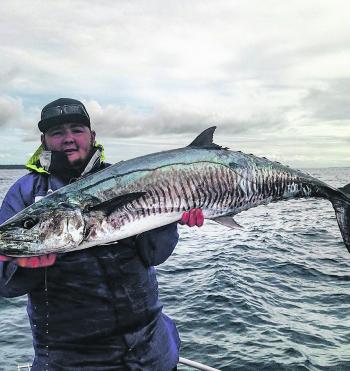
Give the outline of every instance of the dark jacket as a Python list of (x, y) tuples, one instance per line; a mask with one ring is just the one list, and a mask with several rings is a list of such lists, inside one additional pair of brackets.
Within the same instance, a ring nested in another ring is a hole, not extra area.
[[(163, 371), (172, 370), (178, 362), (179, 339), (175, 324), (162, 313), (162, 306), (158, 298), (158, 287), (154, 266), (163, 262), (170, 256), (178, 241), (177, 224), (172, 224), (118, 242), (116, 245), (98, 246), (84, 250), (59, 255), (54, 266), (46, 268), (32, 269), (20, 268), (13, 263), (0, 263), (0, 296), (11, 297), (28, 294), (28, 304), (27, 309), (32, 330), (35, 355), (32, 371), (41, 370), (136, 370)], [(46, 195), (49, 189), (54, 191), (64, 185), (65, 181), (51, 174), (33, 171), (20, 179), (11, 187), (4, 200), (0, 212), (0, 224), (31, 203), (38, 197)], [(103, 168), (106, 165), (102, 163), (94, 167), (93, 171)]]

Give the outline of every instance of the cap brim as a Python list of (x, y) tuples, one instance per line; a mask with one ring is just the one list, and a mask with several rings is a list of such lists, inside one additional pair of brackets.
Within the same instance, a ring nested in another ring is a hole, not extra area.
[(59, 125), (70, 123), (77, 123), (82, 124), (90, 128), (90, 122), (89, 118), (83, 115), (79, 114), (67, 114), (59, 116), (58, 116), (39, 121), (38, 126), (39, 130), (44, 133), (45, 132), (49, 129), (54, 126)]

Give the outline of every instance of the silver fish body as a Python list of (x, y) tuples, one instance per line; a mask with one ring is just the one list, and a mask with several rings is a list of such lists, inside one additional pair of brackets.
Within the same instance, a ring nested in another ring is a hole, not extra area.
[(262, 204), (295, 198), (308, 197), (317, 197), (329, 199), (333, 204), (345, 244), (349, 250), (349, 198), (342, 192), (304, 173), (265, 159), (239, 152), (230, 151), (213, 143), (212, 138), (215, 128), (210, 128), (201, 134), (187, 147), (148, 155), (118, 163), (63, 188), (28, 207), (0, 226), (0, 254), (11, 256), (36, 256), (54, 252), (61, 253), (82, 249), (97, 245), (111, 243), (136, 234), (177, 221), (181, 218), (182, 213), (192, 208), (201, 208), (206, 218), (233, 228), (238, 226), (231, 217), (242, 211)]

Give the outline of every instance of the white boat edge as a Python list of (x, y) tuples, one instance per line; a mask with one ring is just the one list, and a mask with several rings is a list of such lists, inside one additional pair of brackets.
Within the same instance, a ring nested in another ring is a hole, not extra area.
[[(192, 368), (203, 371), (220, 371), (219, 369), (213, 368), (211, 367), (198, 362), (192, 361), (188, 359), (181, 357), (179, 357), (179, 361), (178, 364), (180, 364), (192, 367)], [(25, 370), (30, 371), (31, 369), (31, 364), (26, 364), (24, 365), (18, 365), (17, 367), (17, 371), (21, 371)]]
[(198, 362), (192, 361), (182, 357), (179, 357), (179, 363), (177, 364), (181, 364), (186, 365), (198, 370), (205, 371), (220, 371), (219, 369), (213, 368), (211, 367)]

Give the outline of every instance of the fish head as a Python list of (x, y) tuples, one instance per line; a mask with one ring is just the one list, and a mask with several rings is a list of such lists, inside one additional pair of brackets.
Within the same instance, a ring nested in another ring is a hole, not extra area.
[(40, 207), (39, 202), (26, 208), (4, 223), (0, 227), (0, 254), (13, 257), (20, 257), (44, 255), (51, 253), (61, 253), (76, 249), (82, 241), (84, 237), (84, 221), (81, 210), (73, 205), (59, 204), (54, 207)]

